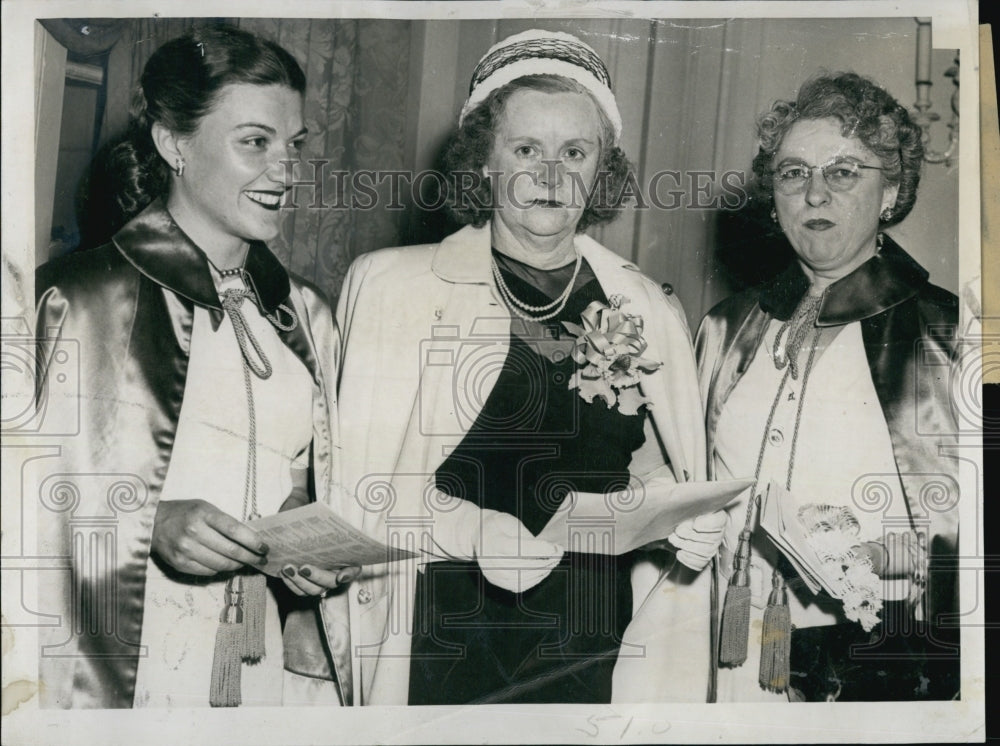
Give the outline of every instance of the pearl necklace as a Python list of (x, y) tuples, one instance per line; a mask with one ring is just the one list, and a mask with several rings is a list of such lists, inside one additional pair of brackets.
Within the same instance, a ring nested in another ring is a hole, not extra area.
[[(568, 284), (562, 293), (550, 303), (539, 306), (530, 305), (515, 297), (503, 278), (500, 268), (495, 259), (492, 260), (492, 272), (499, 291), (511, 311), (524, 320), (540, 322), (554, 318), (564, 309), (575, 285), (582, 265), (582, 256), (578, 251), (573, 274)], [(540, 316), (530, 315), (540, 313), (544, 314)]]

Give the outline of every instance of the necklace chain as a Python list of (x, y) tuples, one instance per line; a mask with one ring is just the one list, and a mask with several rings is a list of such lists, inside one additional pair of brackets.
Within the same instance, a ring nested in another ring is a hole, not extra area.
[[(549, 320), (559, 315), (565, 307), (576, 283), (582, 264), (582, 255), (578, 252), (573, 274), (566, 287), (560, 295), (548, 304), (537, 306), (528, 304), (516, 297), (507, 285), (495, 257), (492, 261), (492, 272), (496, 282), (498, 290), (510, 309), (523, 320), (540, 322)], [(531, 314), (542, 313), (539, 317)]]

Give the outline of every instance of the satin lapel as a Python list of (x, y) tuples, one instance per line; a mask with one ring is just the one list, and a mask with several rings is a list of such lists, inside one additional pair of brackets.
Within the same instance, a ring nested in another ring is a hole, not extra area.
[(268, 312), (274, 312), (278, 305), (287, 299), (291, 289), (289, 277), (284, 267), (263, 242), (250, 242), (244, 267), (257, 297)]
[[(185, 299), (174, 296), (177, 302), (168, 307), (166, 297), (169, 292), (148, 282), (141, 282), (131, 343), (133, 360), (141, 367), (151, 396), (157, 405), (148, 410), (149, 425), (157, 444), (157, 455), (150, 483), (151, 504), (140, 522), (142, 539), (127, 572), (120, 578), (123, 588), (131, 586), (136, 590), (135, 596), (126, 592), (122, 595), (144, 601), (145, 577), (154, 517), (168, 468), (184, 396), (193, 323), (193, 305)], [(136, 605), (136, 634), (142, 629), (142, 603)]]
[(922, 504), (921, 496), (928, 476), (928, 464), (937, 464), (938, 468), (949, 467), (948, 474), (954, 478), (958, 462), (939, 453), (943, 438), (955, 430), (956, 425), (950, 405), (948, 385), (954, 351), (946, 339), (938, 339), (922, 328), (916, 301), (911, 301), (895, 306), (884, 313), (861, 321), (863, 339), (872, 379), (891, 437), (895, 458), (904, 489), (911, 518), (927, 520), (930, 506)]
[(947, 448), (955, 443), (958, 426), (951, 402), (951, 380), (956, 353), (954, 318), (945, 313), (932, 324), (922, 316), (918, 302), (912, 300), (896, 306), (878, 316), (861, 321), (862, 331), (873, 382), (887, 423), (898, 470), (913, 528), (928, 532), (932, 539), (928, 546), (931, 562), (927, 591), (927, 618), (932, 624), (949, 622), (938, 618), (940, 612), (953, 614), (958, 607), (958, 579), (953, 560), (958, 550), (959, 460)]
[[(133, 505), (123, 493), (117, 512), (131, 514), (116, 522), (116, 577), (92, 577), (86, 567), (77, 581), (83, 583), (84, 615), (104, 613), (102, 607), (108, 592), (115, 601), (117, 617), (110, 634), (84, 636), (80, 646), (95, 681), (86, 682), (86, 675), (78, 668), (74, 688), (78, 692), (100, 692), (100, 704), (89, 705), (132, 707), (138, 664), (138, 644), (141, 639), (147, 566), (153, 522), (169, 464), (184, 393), (194, 309), (188, 301), (172, 296), (169, 306), (163, 289), (139, 277), (131, 307), (135, 310), (131, 328), (113, 336), (125, 345), (121, 350), (111, 351), (112, 358), (126, 363), (121, 377), (129, 383), (118, 392), (124, 403), (104, 425), (111, 430), (98, 436), (108, 453), (117, 453), (116, 438), (124, 449), (150, 438), (154, 446), (150, 449), (143, 448), (145, 463), (131, 465), (137, 474), (146, 475), (145, 495), (136, 495)], [(97, 603), (100, 608), (88, 609), (88, 602)], [(100, 419), (95, 418), (90, 426), (99, 426)], [(109, 494), (106, 499), (113, 503), (116, 497)]]
[(112, 241), (124, 257), (143, 275), (164, 286), (172, 289), (176, 294), (205, 307), (221, 311), (220, 301), (204, 254), (176, 224), (160, 200), (156, 200), (115, 235)]
[(903, 485), (911, 520), (927, 517), (917, 497), (920, 491), (916, 481), (926, 470), (927, 464), (938, 461), (934, 438), (916, 438), (917, 417), (922, 415), (915, 402), (927, 402), (926, 410), (933, 401), (934, 392), (926, 389), (916, 374), (916, 356), (912, 346), (921, 336), (914, 303), (908, 303), (861, 322), (863, 339), (872, 379), (892, 440), (894, 455)]
[(821, 326), (834, 326), (878, 315), (914, 297), (927, 282), (928, 273), (886, 235), (882, 250), (849, 275), (834, 283), (827, 290), (817, 323)]
[[(121, 253), (141, 274), (170, 289), (176, 294), (210, 310), (214, 329), (222, 318), (222, 308), (205, 254), (183, 231), (174, 221), (161, 200), (157, 200), (119, 231), (112, 240)], [(250, 242), (244, 266), (247, 281), (263, 307), (270, 313), (289, 296), (290, 284), (288, 274), (280, 262), (262, 242)]]

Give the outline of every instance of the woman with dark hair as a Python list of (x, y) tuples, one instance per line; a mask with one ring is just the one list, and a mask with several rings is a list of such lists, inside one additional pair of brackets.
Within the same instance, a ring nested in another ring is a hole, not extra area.
[[(367, 567), (350, 592), (355, 667), (364, 704), (441, 704), (511, 702), (609, 702), (613, 697), (705, 701), (710, 667), (708, 589), (693, 580), (715, 552), (724, 514), (688, 522), (677, 529), (670, 549), (618, 556), (588, 547), (562, 546), (537, 538), (569, 490), (610, 493), (653, 477), (673, 483), (704, 478), (704, 450), (693, 351), (680, 303), (632, 265), (581, 232), (614, 216), (628, 168), (620, 143), (621, 121), (606, 67), (592, 49), (571, 35), (536, 30), (510, 37), (491, 48), (478, 64), (449, 153), (451, 209), (467, 226), (438, 244), (379, 251), (359, 257), (347, 275), (336, 315), (345, 340), (338, 393), (344, 487), (359, 498), (353, 513), (369, 534), (427, 550), (441, 560)], [(639, 608), (672, 654), (670, 668), (611, 682), (619, 653), (640, 665), (646, 653), (626, 631)]]
[[(723, 301), (703, 320), (696, 343), (706, 409), (710, 472), (717, 478), (753, 475), (756, 485), (730, 514), (720, 565), (725, 576), (718, 679), (720, 701), (948, 699), (958, 693), (957, 650), (941, 638), (938, 615), (956, 610), (954, 577), (934, 562), (954, 557), (957, 547), (957, 461), (941, 451), (957, 431), (948, 390), (948, 365), (955, 361), (956, 296), (929, 283), (928, 273), (883, 231), (907, 217), (916, 199), (922, 159), (921, 130), (891, 95), (871, 81), (850, 72), (816, 77), (802, 86), (795, 101), (778, 101), (758, 119), (759, 150), (753, 164), (757, 180), (797, 259), (772, 281)], [(815, 557), (809, 571), (779, 551), (761, 526), (773, 513), (797, 529)], [(810, 571), (827, 585), (806, 585)]]
[[(333, 372), (337, 342), (329, 306), (317, 289), (288, 274), (264, 243), (278, 235), (288, 159), (295, 159), (306, 135), (302, 111), (305, 80), (298, 63), (280, 46), (234, 27), (201, 27), (164, 44), (149, 58), (135, 93), (129, 137), (117, 147), (112, 161), (119, 166), (115, 199), (128, 221), (106, 245), (51, 262), (37, 270), (37, 323), (42, 346), (39, 404), (48, 426), (67, 435), (42, 487), (41, 548), (46, 555), (71, 557), (70, 570), (59, 576), (52, 593), (62, 625), (43, 632), (42, 701), (50, 707), (221, 706), (282, 703), (282, 637), (274, 592), (259, 569), (267, 564), (268, 548), (244, 522), (313, 499), (309, 485), (329, 501), (335, 462)], [(338, 574), (320, 568), (284, 568), (285, 584), (297, 595), (319, 595), (338, 585)], [(80, 396), (69, 398), (50, 394), (67, 349), (75, 350)], [(103, 524), (99, 535), (81, 517)]]

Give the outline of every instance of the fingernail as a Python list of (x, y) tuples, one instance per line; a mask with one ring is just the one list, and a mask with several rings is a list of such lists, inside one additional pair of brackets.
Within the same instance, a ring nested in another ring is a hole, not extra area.
[(309, 568), (308, 567), (304, 567), (299, 569), (299, 574), (304, 577), (308, 578), (311, 576), (311, 572)]
[(257, 562), (259, 566), (266, 566), (268, 562), (266, 555), (265, 557), (263, 557), (259, 558)]
[(269, 552), (269, 546), (265, 543), (261, 543), (259, 547), (258, 553), (265, 554)]
[(283, 568), (282, 572), (286, 577), (291, 578), (295, 577), (296, 573), (294, 568), (290, 566), (286, 566), (288, 567)]

